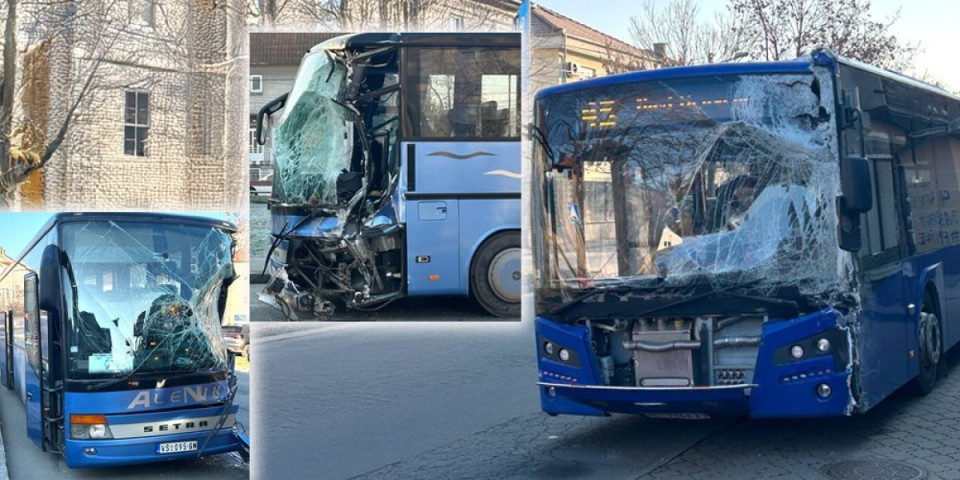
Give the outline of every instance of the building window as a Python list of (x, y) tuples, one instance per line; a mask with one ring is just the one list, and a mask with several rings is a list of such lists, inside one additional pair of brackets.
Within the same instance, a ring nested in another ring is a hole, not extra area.
[(155, 24), (155, 13), (156, 5), (155, 0), (129, 0), (128, 7), (128, 13), (131, 23), (133, 23), (153, 27)]
[(124, 152), (126, 155), (141, 156), (147, 156), (146, 142), (148, 138), (149, 124), (149, 94), (145, 92), (129, 91), (125, 91), (125, 100)]
[(452, 28), (456, 31), (462, 31), (464, 28), (464, 18), (461, 16), (453, 16), (451, 23)]
[(262, 81), (262, 75), (250, 75), (250, 93), (262, 93), (263, 89)]

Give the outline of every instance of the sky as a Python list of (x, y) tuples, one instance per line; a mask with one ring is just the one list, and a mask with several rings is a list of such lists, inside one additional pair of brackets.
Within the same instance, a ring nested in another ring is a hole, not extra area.
[[(960, 43), (960, 35), (953, 19), (960, 18), (960, 0), (914, 0), (908, 3), (894, 0), (872, 0), (872, 11), (876, 19), (885, 19), (893, 15), (900, 9), (900, 17), (893, 30), (900, 40), (909, 43), (920, 42), (922, 51), (915, 59), (914, 63), (916, 75), (926, 71), (955, 91), (960, 90), (960, 63), (955, 60), (956, 50)], [(628, 31), (630, 17), (640, 13), (640, 0), (538, 0), (534, 2), (625, 41), (631, 41)], [(703, 21), (710, 20), (715, 12), (725, 11), (728, 0), (695, 0), (700, 8)], [(657, 0), (658, 5), (666, 5), (669, 0)]]
[[(4, 248), (8, 256), (16, 259), (27, 245), (34, 237), (52, 215), (52, 213), (0, 213), (0, 247)], [(220, 212), (191, 212), (187, 215), (215, 218), (221, 220), (229, 220), (228, 215)]]

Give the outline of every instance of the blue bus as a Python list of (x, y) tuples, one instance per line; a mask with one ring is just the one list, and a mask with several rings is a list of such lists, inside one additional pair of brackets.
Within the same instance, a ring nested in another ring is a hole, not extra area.
[(543, 89), (535, 99), (532, 205), (537, 318), (535, 322), (542, 410), (550, 414), (603, 415), (616, 412), (662, 417), (702, 418), (707, 416), (794, 417), (841, 416), (866, 411), (908, 382), (922, 395), (935, 387), (943, 353), (960, 340), (960, 98), (910, 78), (817, 50), (794, 61), (707, 65), (627, 73)]
[(58, 213), (51, 218), (14, 262), (0, 273), (0, 383), (17, 395), (26, 406), (27, 437), (42, 450), (61, 454), (69, 467), (113, 466), (178, 459), (246, 450), (246, 436), (235, 423), (236, 378), (220, 330), (220, 313), (225, 305), (227, 289), (235, 277), (232, 260), (235, 227), (228, 223), (186, 216), (130, 213)]
[(266, 143), (264, 123), (272, 115), (270, 144), (275, 165), (274, 184), (269, 205), (274, 243), (266, 263), (272, 277), (259, 298), (280, 308), (290, 320), (306, 317), (328, 318), (338, 303), (357, 310), (374, 310), (402, 297), (437, 295), (471, 295), (491, 314), (508, 318), (520, 314), (520, 35), (516, 33), (365, 33), (338, 37), (317, 45), (304, 56), (291, 91), (265, 105), (258, 114), (257, 142)]

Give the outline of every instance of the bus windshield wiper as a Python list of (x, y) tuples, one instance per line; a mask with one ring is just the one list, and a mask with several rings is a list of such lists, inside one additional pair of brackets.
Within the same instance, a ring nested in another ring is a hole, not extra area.
[(546, 315), (555, 315), (561, 313), (591, 297), (607, 293), (629, 293), (634, 292), (647, 293), (665, 288), (677, 289), (682, 288), (693, 289), (690, 296), (671, 302), (666, 303), (636, 314), (637, 317), (643, 317), (662, 310), (709, 298), (716, 295), (724, 294), (755, 301), (761, 301), (765, 303), (796, 308), (796, 302), (774, 298), (755, 296), (734, 291), (758, 283), (759, 279), (732, 285), (719, 289), (709, 288), (705, 291), (697, 293), (697, 285), (684, 284), (671, 287), (660, 284), (652, 285), (638, 285), (634, 283), (626, 283), (607, 286), (589, 287), (581, 290), (581, 294), (553, 307), (542, 313)]
[(161, 380), (167, 380), (183, 378), (198, 375), (205, 375), (221, 373), (221, 370), (210, 369), (184, 372), (180, 372), (169, 374), (149, 372), (142, 372), (136, 369), (122, 377), (113, 379), (101, 380), (77, 380), (78, 382), (87, 383), (94, 383), (87, 388), (90, 392), (104, 389), (117, 384), (129, 381), (135, 377), (142, 377), (147, 376)]
[(537, 141), (541, 146), (544, 150), (548, 158), (551, 162), (555, 160), (554, 152), (553, 152), (551, 147), (548, 144), (546, 140), (545, 135), (541, 129), (534, 124), (530, 124), (531, 137)]
[(657, 278), (656, 283), (651, 285), (648, 280), (643, 282), (621, 282), (609, 284), (604, 284), (585, 287), (579, 290), (579, 294), (572, 298), (549, 308), (544, 314), (553, 315), (560, 313), (577, 304), (593, 296), (608, 293), (623, 293), (653, 290), (661, 288), (663, 280), (662, 278)]

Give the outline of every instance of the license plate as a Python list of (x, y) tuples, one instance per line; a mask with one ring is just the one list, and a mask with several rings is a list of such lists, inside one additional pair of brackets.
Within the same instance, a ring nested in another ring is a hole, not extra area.
[(161, 454), (174, 453), (178, 453), (194, 451), (198, 450), (198, 441), (186, 441), (182, 442), (170, 442), (157, 444), (157, 453)]

